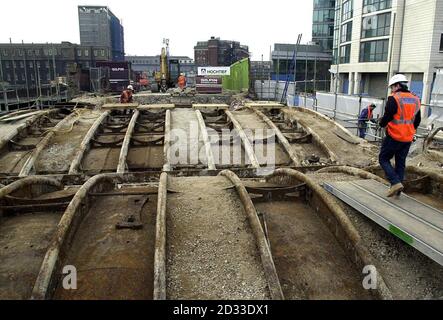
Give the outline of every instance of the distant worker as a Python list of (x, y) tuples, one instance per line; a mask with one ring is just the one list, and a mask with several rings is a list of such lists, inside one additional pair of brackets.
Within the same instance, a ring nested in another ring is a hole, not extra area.
[[(391, 78), (389, 84), (392, 94), (388, 99), (383, 117), (379, 122), (380, 127), (384, 128), (387, 127), (386, 132), (386, 137), (383, 142), (379, 157), (379, 162), (391, 184), (387, 197), (392, 197), (396, 195), (400, 195), (404, 188), (403, 184), (406, 165), (406, 160), (412, 143), (415, 139), (416, 131), (421, 122), (421, 106), (420, 99), (408, 90), (408, 80), (405, 75), (399, 74)], [(392, 158), (395, 158), (395, 169), (391, 163)]]
[(376, 123), (376, 122), (373, 117), (373, 114), (374, 110), (378, 107), (374, 104), (371, 104), (361, 112), (358, 121), (359, 137), (363, 139), (365, 139), (368, 125), (368, 122)]
[(134, 89), (132, 85), (129, 85), (126, 90), (123, 91), (120, 98), (120, 103), (124, 103), (122, 104), (128, 103), (132, 103), (133, 101), (133, 97)]
[(178, 79), (178, 84), (179, 88), (183, 90), (186, 86), (187, 84), (187, 80), (184, 74), (182, 73), (181, 73)]

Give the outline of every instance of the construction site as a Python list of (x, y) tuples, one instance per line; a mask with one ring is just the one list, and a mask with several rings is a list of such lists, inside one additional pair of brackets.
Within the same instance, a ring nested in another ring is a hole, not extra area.
[[(378, 164), (379, 145), (359, 138), (330, 118), (309, 109), (288, 107), (280, 103), (255, 101), (244, 95), (168, 94), (139, 93), (131, 104), (120, 104), (117, 97), (82, 97), (65, 104), (42, 110), (30, 109), (10, 113), (1, 117), (0, 192), (0, 299), (63, 299), (217, 300), (428, 299), (441, 299), (443, 295), (443, 149), (437, 133), (428, 137), (426, 149), (409, 160), (404, 194), (397, 198), (386, 198), (387, 182)], [(66, 266), (75, 266), (78, 279), (77, 290), (65, 290), (63, 283)], [(376, 269), (376, 285), (369, 290), (363, 286), (368, 266)]]
[[(250, 60), (248, 46), (214, 37), (196, 44), (195, 61), (185, 56), (170, 56), (168, 39), (164, 39), (159, 55), (125, 58), (122, 22), (105, 6), (78, 6), (80, 29), (88, 41), (109, 31), (117, 45), (92, 44), (83, 39), (81, 46), (64, 41), (60, 44), (0, 44), (0, 200), (0, 300), (133, 300), (156, 301), (386, 300), (443, 300), (443, 68), (436, 68), (432, 86), (413, 72), (374, 72), (346, 71), (346, 56), (333, 63), (331, 53), (315, 43), (301, 44), (301, 33), (296, 44), (276, 44), (268, 63)], [(392, 152), (395, 173), (388, 172), (382, 157), (392, 136), (408, 137), (407, 146), (405, 176), (400, 183), (393, 182), (392, 174), (402, 177), (401, 154)], [(98, 31), (85, 27), (102, 14), (113, 22)], [(337, 1), (337, 7), (352, 18), (352, 1)], [(412, 92), (422, 79), (422, 99)], [(382, 124), (393, 103), (395, 109), (386, 126)], [(374, 97), (362, 91), (366, 88), (383, 93)], [(35, 73), (28, 80), (27, 67)], [(22, 58), (15, 62), (14, 51)], [(143, 66), (149, 71), (132, 69)]]

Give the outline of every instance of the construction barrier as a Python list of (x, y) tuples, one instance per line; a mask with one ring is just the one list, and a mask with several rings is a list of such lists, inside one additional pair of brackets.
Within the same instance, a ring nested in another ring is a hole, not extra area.
[(223, 77), (223, 90), (240, 91), (238, 92), (245, 91), (249, 91), (249, 58), (246, 58), (235, 63), (231, 66), (230, 75)]

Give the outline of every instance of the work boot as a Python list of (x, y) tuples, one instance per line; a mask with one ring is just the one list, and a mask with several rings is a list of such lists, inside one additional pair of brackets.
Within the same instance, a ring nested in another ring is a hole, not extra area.
[(404, 190), (404, 186), (400, 183), (397, 184), (392, 186), (388, 192), (387, 197), (393, 197), (398, 194), (402, 192)]

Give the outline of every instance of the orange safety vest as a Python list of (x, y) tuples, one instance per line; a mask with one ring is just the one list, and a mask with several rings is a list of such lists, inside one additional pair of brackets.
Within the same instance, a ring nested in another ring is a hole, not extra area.
[(368, 106), (368, 120), (371, 120), (372, 118), (373, 112), (370, 106)]
[(415, 134), (416, 134), (416, 130), (414, 126), (415, 116), (420, 112), (421, 104), (419, 98), (413, 94), (409, 92), (397, 92), (392, 95), (396, 101), (398, 108), (393, 120), (388, 124), (387, 131), (390, 136), (395, 140), (402, 142), (412, 142)]
[(132, 92), (129, 90), (124, 90), (121, 95), (120, 99), (120, 103), (131, 103), (132, 101)]

